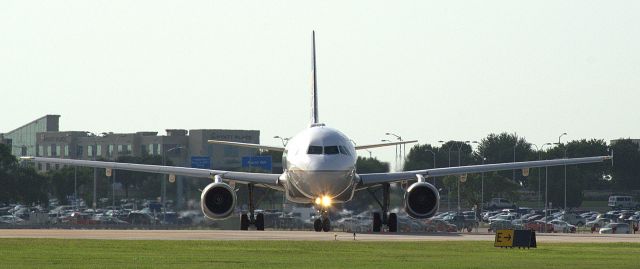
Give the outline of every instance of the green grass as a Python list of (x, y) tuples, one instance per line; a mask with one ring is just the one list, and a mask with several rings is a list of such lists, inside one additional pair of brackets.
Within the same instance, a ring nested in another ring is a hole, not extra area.
[(0, 239), (0, 268), (199, 268), (413, 268), (600, 268), (637, 268), (640, 257), (640, 243), (580, 244), (542, 244), (536, 249), (506, 249), (494, 248), (491, 242), (468, 241), (462, 242), (380, 242), (336, 241), (143, 241), (36, 239)]

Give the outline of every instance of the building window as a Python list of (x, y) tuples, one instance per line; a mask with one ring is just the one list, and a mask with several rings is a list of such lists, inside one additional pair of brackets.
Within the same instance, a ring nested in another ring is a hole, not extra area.
[(112, 157), (113, 155), (114, 146), (115, 145), (111, 144), (109, 146), (108, 144), (108, 149), (107, 151), (108, 157)]
[(62, 154), (61, 150), (61, 146), (59, 145), (56, 146), (56, 150), (55, 152), (56, 156), (60, 156)]
[(41, 144), (40, 146), (38, 146), (37, 150), (38, 150), (36, 154), (38, 156), (42, 156), (43, 153), (44, 155), (44, 148)]
[(123, 152), (123, 145), (118, 145), (117, 148), (117, 150), (119, 154)]
[(76, 151), (76, 157), (78, 158), (82, 158), (83, 156), (83, 146), (79, 145), (78, 144)]
[(87, 156), (89, 157), (92, 157), (94, 155), (93, 152), (93, 146), (89, 146), (91, 145), (87, 146), (87, 152), (88, 150), (87, 154), (88, 152)]
[(146, 156), (144, 155), (148, 155), (148, 145), (144, 145), (144, 144), (140, 146), (140, 151), (141, 155)]
[(101, 150), (102, 152), (101, 147), (102, 149), (101, 145), (97, 145), (96, 154), (97, 156), (101, 156), (102, 155)]
[(50, 157), (52, 156), (52, 150), (53, 152), (52, 146), (49, 146), (47, 152), (47, 156)]
[(64, 155), (67, 157), (69, 157), (69, 145), (65, 145), (64, 150)]

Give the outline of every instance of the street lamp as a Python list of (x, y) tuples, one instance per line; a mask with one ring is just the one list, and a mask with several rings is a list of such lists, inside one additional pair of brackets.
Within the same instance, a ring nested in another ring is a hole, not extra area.
[[(169, 180), (165, 177), (168, 175), (164, 174), (164, 178), (162, 181), (162, 187), (161, 202), (163, 210), (163, 220), (166, 220), (166, 203), (165, 205), (166, 197), (166, 181)], [(179, 149), (187, 149), (183, 146), (178, 146), (165, 150), (164, 150), (162, 156), (162, 162), (163, 166), (166, 166), (166, 159), (165, 155), (170, 152)], [(163, 149), (165, 149), (164, 144), (163, 145)]]
[[(480, 208), (480, 212), (482, 212), (482, 208), (484, 204), (484, 172), (482, 172), (481, 175), (481, 199)], [(482, 161), (482, 164), (483, 166), (486, 160), (486, 157), (478, 151)], [(470, 143), (479, 145), (480, 143), (477, 141), (473, 141)]]
[[(397, 171), (398, 163), (398, 145), (395, 145), (395, 152), (394, 167), (394, 171)], [(381, 142), (386, 142), (391, 143), (392, 141), (386, 139), (382, 139)]]
[[(403, 152), (405, 155), (406, 153), (406, 144), (402, 144), (404, 145), (396, 145), (400, 150), (399, 149), (399, 153), (398, 157), (400, 158), (400, 162), (402, 165), (404, 158)], [(387, 135), (394, 136), (397, 140), (401, 142), (403, 141), (402, 137), (396, 134), (389, 132), (388, 132), (384, 134)]]
[[(92, 205), (95, 213), (97, 206), (97, 169), (98, 168), (94, 167), (94, 171), (93, 190), (93, 198)], [(92, 148), (92, 158), (94, 162), (96, 159), (95, 155), (96, 155), (94, 151), (97, 149), (97, 136), (95, 133), (91, 132), (84, 132), (88, 135), (91, 135), (94, 139), (94, 148)]]
[[(564, 168), (564, 210), (566, 213), (566, 202), (567, 180), (567, 166), (565, 163)], [(561, 137), (567, 135), (567, 133), (565, 132), (559, 136), (558, 145), (561, 145)], [(567, 157), (567, 149), (565, 146), (564, 155), (565, 160)]]
[(290, 139), (291, 138), (287, 138), (276, 135), (277, 136), (272, 137), (275, 139), (280, 139), (284, 147), (285, 145), (285, 148), (287, 144)]
[[(431, 150), (426, 150), (431, 153), (432, 153), (433, 157), (433, 167), (431, 168), (436, 168), (436, 156), (435, 152)], [(436, 183), (436, 179), (437, 178), (433, 177), (433, 184), (435, 188)]]
[[(540, 204), (541, 200), (541, 182), (540, 167), (538, 167), (538, 201)], [(545, 143), (539, 147), (535, 144), (530, 144), (534, 146), (535, 146), (537, 151), (538, 151), (538, 161), (542, 160), (541, 159), (541, 153), (545, 145), (552, 145), (552, 143)]]
[[(458, 144), (458, 167), (462, 166), (461, 165), (461, 148), (463, 144), (467, 144), (471, 141), (456, 141)], [(460, 200), (460, 178), (458, 178), (457, 183), (457, 188), (458, 204), (457, 208), (459, 213), (461, 209)]]

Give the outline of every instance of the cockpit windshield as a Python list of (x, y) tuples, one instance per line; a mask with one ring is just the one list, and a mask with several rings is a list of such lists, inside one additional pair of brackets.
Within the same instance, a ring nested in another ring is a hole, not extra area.
[(307, 153), (308, 154), (323, 154), (323, 147), (321, 146), (309, 146)]
[(339, 154), (338, 146), (325, 146), (324, 149), (324, 153), (328, 155), (332, 155)]

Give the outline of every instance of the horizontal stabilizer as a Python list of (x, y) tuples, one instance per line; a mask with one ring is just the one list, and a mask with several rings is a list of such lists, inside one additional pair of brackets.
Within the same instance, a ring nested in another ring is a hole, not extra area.
[(398, 145), (414, 143), (415, 143), (419, 142), (416, 140), (413, 140), (409, 141), (403, 141), (393, 142), (374, 144), (365, 145), (355, 146), (356, 151), (357, 150), (360, 150), (365, 149), (382, 147)]
[(213, 144), (225, 145), (243, 147), (260, 149), (276, 151), (283, 151), (286, 150), (282, 147), (267, 146), (263, 145), (248, 143), (234, 142), (228, 141), (212, 140), (208, 140), (208, 143)]

